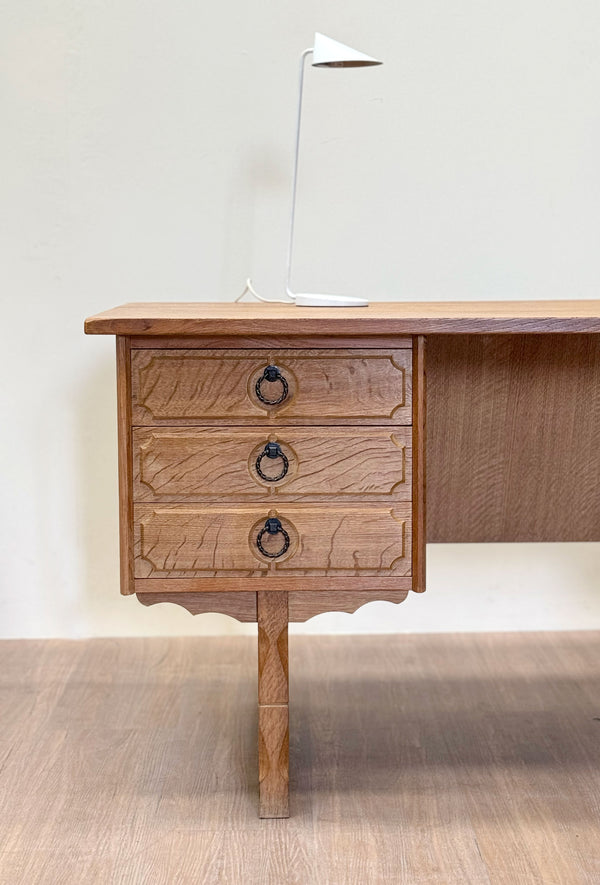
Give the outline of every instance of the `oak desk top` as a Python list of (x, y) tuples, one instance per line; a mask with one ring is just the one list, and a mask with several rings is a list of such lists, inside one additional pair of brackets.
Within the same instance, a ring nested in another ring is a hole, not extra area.
[(576, 333), (600, 333), (600, 300), (572, 301), (436, 302), (379, 302), (360, 308), (312, 308), (281, 304), (190, 302), (135, 302), (124, 304), (89, 318), (85, 321), (85, 332), (89, 334), (112, 334), (133, 336), (168, 335), (172, 336), (207, 335), (251, 336), (256, 335), (368, 335), (372, 334), (401, 335), (455, 333), (471, 334)]

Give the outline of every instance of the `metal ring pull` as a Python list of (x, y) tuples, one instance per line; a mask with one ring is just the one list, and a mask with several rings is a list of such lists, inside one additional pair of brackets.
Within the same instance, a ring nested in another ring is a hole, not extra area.
[[(289, 388), (288, 383), (278, 367), (274, 365), (269, 365), (264, 369), (263, 374), (257, 381), (255, 385), (255, 391), (259, 400), (265, 404), (270, 405), (277, 405), (284, 401), (288, 396)], [(261, 386), (264, 380), (271, 382), (280, 381), (282, 386), (282, 391), (280, 396), (276, 399), (272, 400), (266, 399), (261, 390)]]
[[(255, 466), (258, 474), (265, 482), (277, 482), (286, 476), (289, 466), (289, 462), (287, 457), (282, 450), (279, 444), (275, 442), (268, 442), (265, 446), (264, 450), (257, 457)], [(282, 468), (280, 473), (275, 476), (269, 476), (263, 473), (261, 466), (262, 461), (264, 457), (271, 459), (281, 458), (282, 462)]]
[[(283, 527), (279, 519), (275, 518), (268, 518), (265, 523), (264, 527), (259, 531), (256, 541), (257, 546), (259, 550), (265, 557), (272, 558), (277, 558), (281, 556), (288, 550), (290, 543), (290, 539), (288, 534)], [(265, 550), (262, 544), (262, 539), (265, 534), (274, 535), (282, 533), (284, 540), (283, 545), (279, 551), (272, 553)]]

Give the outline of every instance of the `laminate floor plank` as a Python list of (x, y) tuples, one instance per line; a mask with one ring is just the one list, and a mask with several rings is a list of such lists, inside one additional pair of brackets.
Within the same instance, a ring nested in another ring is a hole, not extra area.
[(4, 641), (0, 645), (0, 884), (6, 885), (195, 883), (245, 885), (348, 885), (385, 882), (436, 885), (588, 885), (600, 883), (600, 633), (574, 633), (292, 637), (290, 641), (291, 819), (258, 819), (257, 757), (256, 641), (248, 637), (204, 638), (100, 639), (85, 641)]

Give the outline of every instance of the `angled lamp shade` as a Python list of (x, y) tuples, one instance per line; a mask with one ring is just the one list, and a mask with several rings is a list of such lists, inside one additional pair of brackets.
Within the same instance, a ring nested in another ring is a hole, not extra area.
[(314, 41), (312, 66), (317, 67), (357, 67), (379, 65), (381, 62), (357, 50), (317, 32)]

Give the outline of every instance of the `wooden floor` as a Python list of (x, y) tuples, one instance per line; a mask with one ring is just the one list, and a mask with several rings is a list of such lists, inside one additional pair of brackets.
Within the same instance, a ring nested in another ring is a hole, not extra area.
[(600, 883), (600, 633), (342, 637), (291, 637), (291, 820), (260, 821), (257, 816), (256, 667), (255, 641), (246, 638), (61, 641), (7, 641), (0, 644), (0, 883), (51, 883), (150, 883), (346, 885), (376, 883), (499, 883), (503, 885)]

